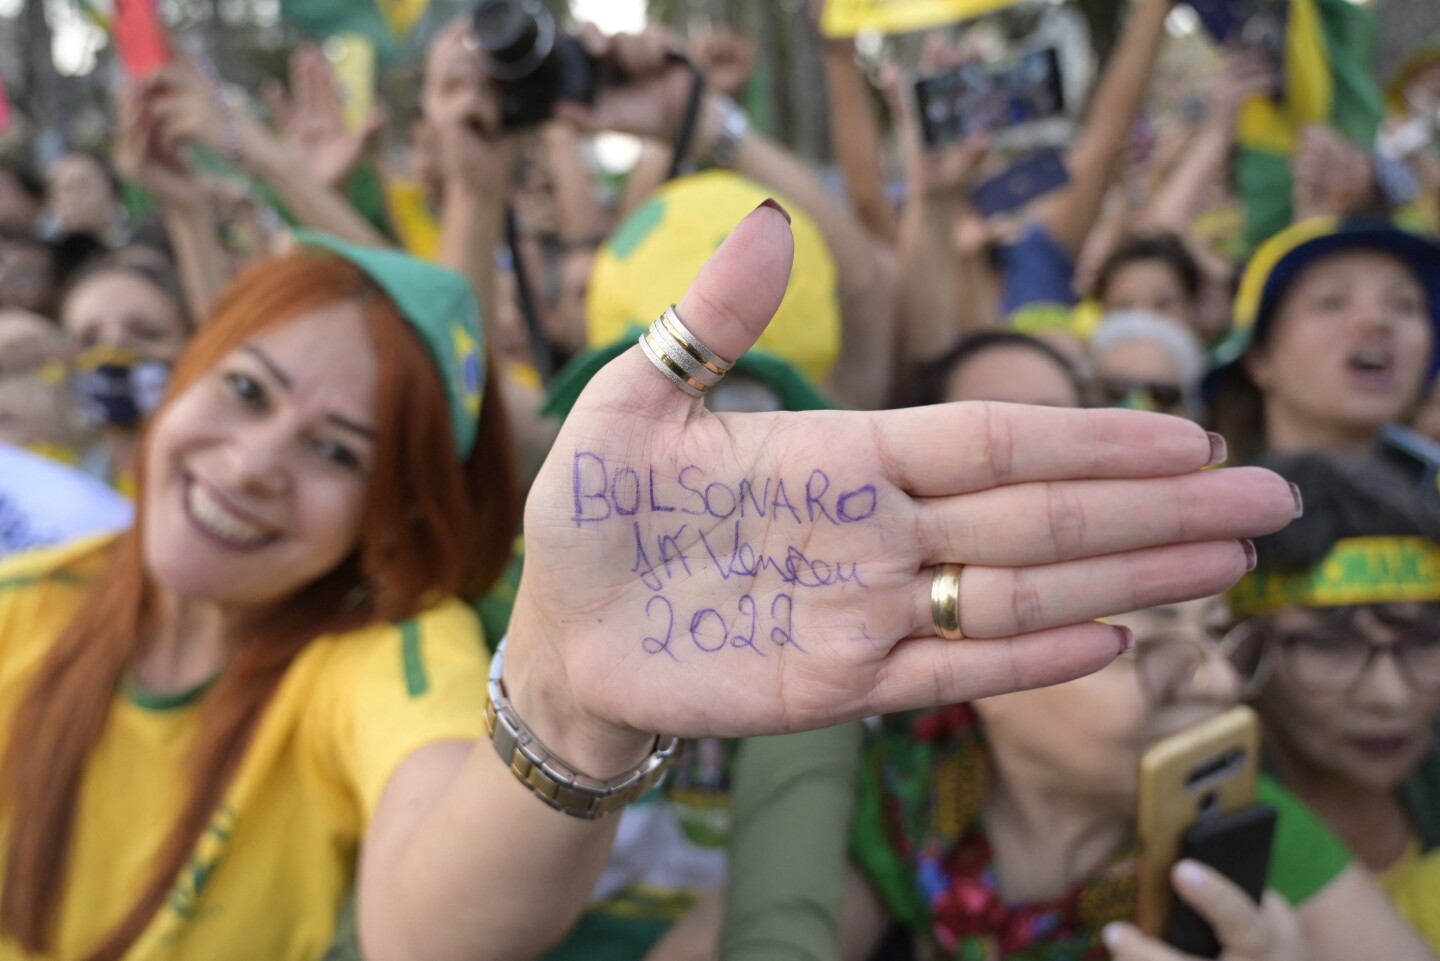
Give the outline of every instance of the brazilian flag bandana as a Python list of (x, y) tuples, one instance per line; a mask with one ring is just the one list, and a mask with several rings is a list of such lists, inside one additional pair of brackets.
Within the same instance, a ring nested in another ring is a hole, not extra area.
[(1238, 619), (1290, 608), (1309, 608), (1440, 600), (1440, 545), (1423, 537), (1378, 536), (1340, 539), (1321, 563), (1304, 572), (1278, 571), (1261, 567), (1246, 576), (1228, 595), (1233, 612)]

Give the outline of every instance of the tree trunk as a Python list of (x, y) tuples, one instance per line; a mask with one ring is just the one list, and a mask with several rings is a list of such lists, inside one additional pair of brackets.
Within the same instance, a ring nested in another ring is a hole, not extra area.
[(1440, 42), (1440, 4), (1433, 0), (1381, 0), (1378, 4), (1381, 26), (1381, 36), (1378, 75), (1382, 84), (1387, 83), (1404, 58), (1427, 41), (1432, 45)]
[(29, 92), (30, 115), (36, 126), (34, 150), (36, 161), (43, 167), (58, 158), (65, 150), (64, 120), (69, 114), (64, 80), (56, 71), (52, 56), (52, 36), (45, 0), (28, 0), (22, 5), (27, 67), (25, 87)]

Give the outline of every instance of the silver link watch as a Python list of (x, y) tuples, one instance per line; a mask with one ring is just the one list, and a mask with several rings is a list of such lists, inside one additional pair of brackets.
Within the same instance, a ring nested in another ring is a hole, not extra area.
[(521, 720), (508, 700), (502, 678), (505, 643), (503, 638), (491, 661), (485, 716), (486, 731), (499, 756), (521, 782), (550, 807), (577, 818), (593, 820), (621, 809), (661, 783), (680, 750), (680, 738), (657, 736), (651, 754), (635, 768), (615, 778), (603, 781), (584, 774), (551, 752)]

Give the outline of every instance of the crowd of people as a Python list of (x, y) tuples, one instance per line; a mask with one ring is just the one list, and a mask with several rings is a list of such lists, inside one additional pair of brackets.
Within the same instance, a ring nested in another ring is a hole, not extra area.
[[(738, 103), (752, 78), (754, 44), (734, 32), (619, 34), (562, 23), (602, 80), (592, 100), (523, 101), (467, 15), (438, 29), (426, 48), (420, 96), (349, 124), (332, 62), (303, 45), (261, 105), (185, 53), (117, 92), (108, 141), (48, 165), (0, 161), (0, 960), (429, 959), (1167, 961), (1192, 957), (1141, 922), (1141, 759), (1151, 747), (1248, 704), (1261, 734), (1255, 797), (1277, 813), (1261, 892), (1191, 858), (1173, 864), (1165, 896), (1196, 911), (1234, 961), (1436, 958), (1440, 939), (1440, 42), (1395, 69), (1319, 66), (1326, 95), (1373, 106), (1369, 126), (1311, 109), (1289, 59), (1230, 41), (1184, 110), (1156, 108), (1156, 74), (1177, 0), (1135, 0), (1060, 139), (1065, 176), (997, 211), (990, 201), (1037, 148), (996, 128), (930, 144), (912, 81), (997, 58), (987, 18), (929, 30), (911, 63), (876, 64), (844, 36), (821, 41), (834, 169), (821, 170), (769, 137)], [(640, 157), (619, 182), (597, 170), (596, 136), (638, 137)], [(1375, 15), (1344, 0), (1292, 0), (1311, 31)]]

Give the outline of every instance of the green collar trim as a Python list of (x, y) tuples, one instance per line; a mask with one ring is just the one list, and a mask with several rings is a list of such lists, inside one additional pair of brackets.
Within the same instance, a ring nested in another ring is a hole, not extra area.
[(122, 691), (126, 699), (136, 706), (144, 710), (157, 713), (175, 711), (188, 707), (198, 702), (217, 681), (217, 677), (210, 678), (193, 687), (180, 691), (165, 694), (149, 691), (139, 686), (133, 678), (127, 676), (122, 683)]
[(1423, 537), (1378, 536), (1343, 539), (1338, 541), (1323, 561), (1307, 571), (1295, 572), (1258, 569), (1245, 577), (1228, 595), (1234, 616), (1242, 618), (1289, 608), (1306, 608), (1440, 600), (1440, 545)]

